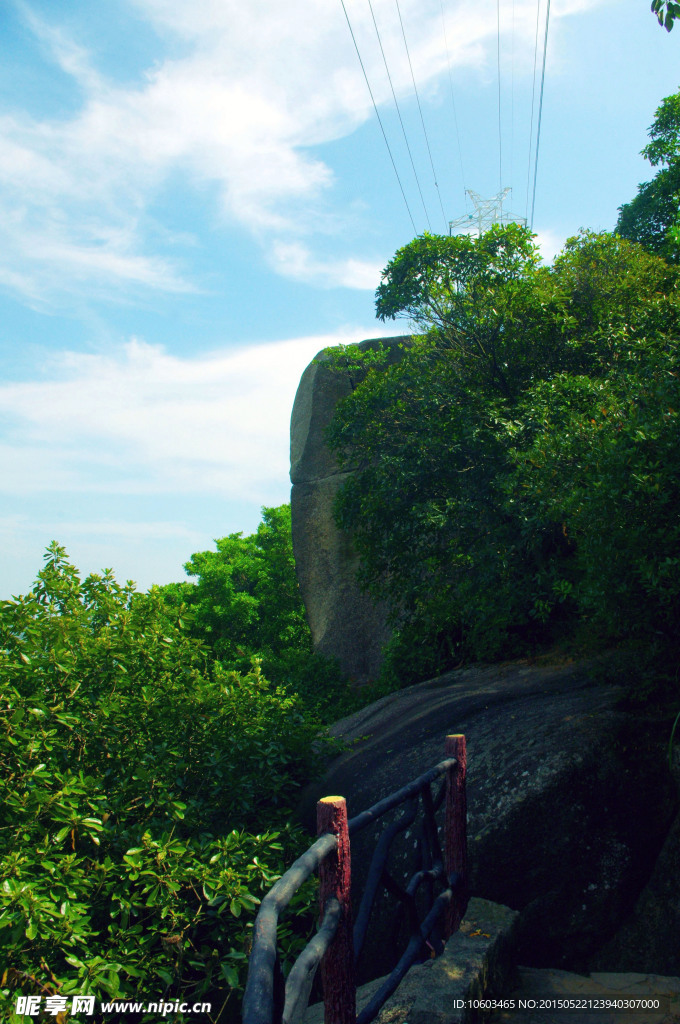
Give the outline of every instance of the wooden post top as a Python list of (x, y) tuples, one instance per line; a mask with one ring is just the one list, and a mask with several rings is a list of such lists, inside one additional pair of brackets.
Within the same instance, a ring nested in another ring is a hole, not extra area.
[(466, 750), (466, 738), (464, 734), (448, 734), (445, 739), (445, 754), (450, 757), (455, 757), (461, 762), (465, 762), (467, 757)]

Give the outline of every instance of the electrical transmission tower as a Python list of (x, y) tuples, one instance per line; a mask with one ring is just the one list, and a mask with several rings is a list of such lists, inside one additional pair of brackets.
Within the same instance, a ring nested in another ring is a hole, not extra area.
[(516, 217), (509, 212), (503, 210), (503, 202), (512, 191), (511, 187), (506, 187), (490, 199), (484, 199), (477, 193), (469, 188), (464, 190), (470, 198), (474, 207), (474, 212), (465, 215), (449, 222), (449, 234), (470, 233), (470, 229), (476, 230), (479, 236), (494, 224), (518, 223), (526, 226), (526, 219)]

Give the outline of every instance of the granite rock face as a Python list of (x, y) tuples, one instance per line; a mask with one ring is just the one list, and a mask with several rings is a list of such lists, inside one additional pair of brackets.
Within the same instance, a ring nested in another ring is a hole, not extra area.
[[(533, 665), (520, 663), (460, 670), (389, 696), (335, 724), (332, 731), (352, 746), (331, 764), (323, 781), (306, 790), (298, 813), (313, 828), (315, 799), (327, 792), (346, 796), (350, 818), (407, 783), (443, 758), (446, 734), (466, 733), (468, 746), (468, 805), (469, 867), (471, 894), (519, 910), (516, 940), (517, 963), (582, 972), (597, 968), (612, 971), (632, 969), (631, 943), (644, 940), (643, 917), (653, 909), (653, 937), (642, 970), (660, 974), (680, 975), (680, 948), (677, 937), (680, 874), (672, 825), (677, 811), (677, 792), (665, 758), (667, 725), (625, 710), (618, 700), (622, 693), (616, 683), (600, 681), (590, 664)], [(386, 899), (377, 907), (368, 940), (370, 952), (362, 981), (387, 972), (388, 947), (401, 926), (392, 904)], [(377, 835), (366, 829), (352, 841), (352, 878), (359, 894)], [(410, 829), (393, 849), (388, 869), (396, 879), (411, 876), (416, 836)], [(624, 938), (622, 931), (640, 898), (635, 935)]]
[[(298, 579), (315, 648), (320, 653), (338, 658), (343, 669), (359, 684), (375, 677), (379, 671), (382, 648), (389, 638), (385, 608), (360, 591), (356, 582), (358, 562), (350, 537), (338, 530), (332, 517), (333, 501), (348, 473), (339, 471), (336, 461), (324, 442), (324, 434), (339, 400), (348, 394), (358, 381), (330, 369), (327, 359), (321, 351), (304, 371), (297, 392), (291, 416), (291, 509), (293, 544)], [(402, 345), (409, 342), (409, 335), (364, 341), (359, 346), (365, 350), (385, 345), (392, 363), (401, 359)]]
[[(680, 975), (680, 812), (669, 831), (653, 870), (637, 900), (632, 914), (595, 958), (592, 965), (595, 970), (619, 970)], [(680, 751), (675, 747), (672, 772), (678, 792), (680, 792)], [(669, 936), (676, 936), (675, 943), (669, 941)]]

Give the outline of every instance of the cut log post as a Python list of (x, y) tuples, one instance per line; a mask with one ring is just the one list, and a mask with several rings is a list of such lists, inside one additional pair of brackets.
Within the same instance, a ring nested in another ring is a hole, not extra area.
[(324, 859), (319, 868), (320, 887), (319, 892), (320, 919), (323, 920), (325, 901), (334, 895), (341, 905), (342, 913), (336, 934), (321, 963), (321, 972), (324, 996), (324, 1024), (356, 1024), (356, 999), (351, 898), (351, 867), (347, 812), (345, 798), (338, 796), (328, 796), (317, 802), (317, 836), (329, 832), (337, 836), (338, 842), (337, 851)]
[(445, 742), (445, 756), (449, 758), (454, 757), (457, 761), (456, 765), (448, 769), (446, 793), (445, 842), (445, 862), (447, 876), (456, 875), (462, 877), (462, 885), (454, 892), (454, 896), (447, 909), (445, 924), (446, 939), (458, 929), (467, 907), (468, 898), (467, 843), (467, 819), (466, 776), (467, 764), (466, 739), (464, 735), (448, 735)]

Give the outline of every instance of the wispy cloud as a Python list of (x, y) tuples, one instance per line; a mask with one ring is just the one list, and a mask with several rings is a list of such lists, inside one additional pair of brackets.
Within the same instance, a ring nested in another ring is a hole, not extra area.
[(277, 499), (286, 488), (289, 463), (288, 426), (295, 392), (303, 369), (319, 349), (345, 341), (354, 341), (375, 333), (370, 329), (259, 345), (193, 359), (175, 357), (159, 347), (134, 339), (112, 354), (63, 353), (48, 366), (43, 380), (0, 385), (0, 417), (11, 423), (0, 446), (0, 490), (14, 496), (61, 493), (66, 491), (142, 495), (192, 493), (229, 496), (232, 501), (256, 501), (261, 504)]
[[(79, 290), (85, 281), (113, 293), (133, 287), (171, 291), (197, 287), (179, 258), (157, 253), (150, 210), (165, 182), (179, 174), (185, 189), (209, 183), (223, 227), (235, 223), (253, 233), (268, 252), (273, 244), (300, 254), (292, 263), (274, 260), (275, 269), (324, 286), (330, 278), (310, 248), (316, 232), (334, 231), (339, 209), (330, 210), (335, 180), (331, 167), (313, 154), (312, 147), (346, 136), (373, 113), (341, 9), (318, 0), (252, 0), (246, 4), (232, 0), (130, 0), (137, 14), (152, 24), (161, 39), (158, 58), (140, 82), (123, 84), (106, 78), (85, 46), (71, 37), (52, 10), (47, 22), (26, 2), (21, 7), (27, 25), (58, 67), (78, 84), (83, 101), (75, 114), (41, 119), (15, 109), (0, 118), (0, 282), (35, 302), (48, 302), (60, 293)], [(425, 93), (447, 67), (440, 0), (402, 0), (402, 13), (408, 26), (414, 70)], [(446, 36), (454, 65), (483, 69), (495, 36), (495, 5), (487, 0), (473, 6), (461, 3), (447, 7)], [(348, 0), (348, 7), (378, 103), (386, 103), (390, 94), (367, 5)], [(400, 32), (391, 0), (373, 0), (398, 95), (412, 89)], [(350, 288), (367, 287), (362, 256), (332, 266), (340, 284)], [(529, 38), (534, 29), (533, 1), (516, 0), (515, 31)], [(554, 5), (556, 18), (593, 6), (602, 0), (562, 0)]]
[(536, 235), (536, 242), (539, 247), (543, 261), (548, 264), (552, 263), (555, 257), (562, 249), (566, 241), (566, 238), (548, 230), (539, 230)]
[(379, 283), (385, 261), (379, 262), (354, 259), (335, 260), (326, 258), (316, 258), (308, 247), (297, 241), (288, 242), (274, 241), (271, 248), (270, 261), (280, 274), (293, 279), (328, 287), (341, 285), (350, 288), (375, 291)]
[(13, 595), (27, 592), (42, 566), (41, 554), (53, 540), (64, 546), (71, 561), (78, 569), (83, 577), (91, 572), (100, 573), (111, 566), (118, 581), (133, 579), (142, 590), (156, 583), (161, 584), (185, 578), (182, 567), (192, 552), (213, 547), (211, 534), (189, 528), (184, 522), (172, 520), (119, 520), (104, 516), (91, 521), (82, 518), (51, 520), (19, 515), (0, 517), (0, 545), (4, 552), (0, 597), (6, 599)]

